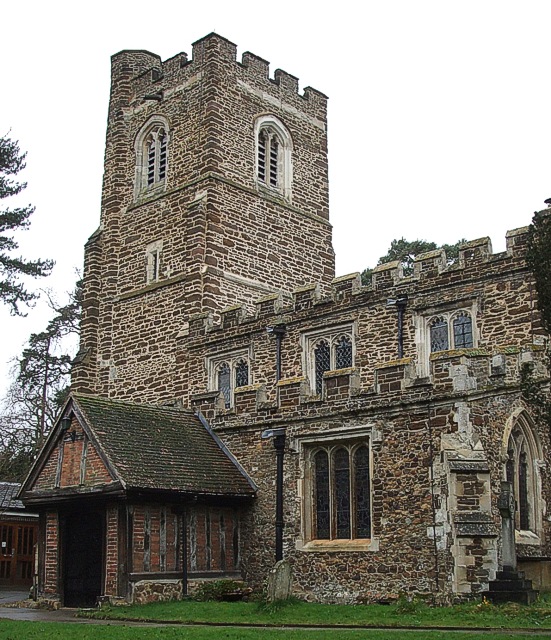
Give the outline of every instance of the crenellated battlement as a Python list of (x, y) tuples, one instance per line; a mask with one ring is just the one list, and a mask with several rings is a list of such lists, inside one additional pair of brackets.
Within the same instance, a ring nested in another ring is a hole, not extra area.
[(240, 63), (237, 59), (237, 45), (214, 32), (193, 43), (191, 60), (184, 51), (164, 61), (157, 54), (140, 50), (124, 50), (112, 56), (112, 71), (113, 83), (117, 84), (123, 77), (132, 87), (135, 96), (151, 95), (151, 90), (166, 95), (173, 91), (174, 83), (193, 82), (213, 62), (228, 65), (227, 72), (232, 74), (240, 81), (250, 85), (253, 90), (262, 90), (273, 97), (297, 107), (300, 101), (306, 106), (306, 110), (314, 115), (325, 118), (327, 98), (323, 93), (311, 87), (305, 87), (303, 94), (299, 94), (299, 78), (281, 69), (276, 69), (271, 79), (268, 61), (248, 51), (243, 53)]
[(469, 282), (489, 280), (502, 277), (508, 272), (526, 269), (525, 258), (528, 227), (521, 227), (507, 232), (507, 251), (493, 254), (489, 237), (477, 239), (464, 243), (459, 250), (459, 259), (449, 264), (444, 250), (439, 249), (421, 254), (415, 259), (413, 275), (405, 277), (401, 264), (397, 261), (379, 265), (373, 269), (370, 283), (362, 287), (359, 273), (347, 274), (334, 279), (331, 283), (328, 294), (324, 296), (320, 284), (310, 284), (295, 289), (292, 293), (292, 301), (285, 304), (281, 294), (271, 294), (255, 301), (255, 312), (248, 312), (244, 305), (233, 305), (221, 311), (219, 320), (214, 322), (212, 314), (198, 314), (192, 317), (190, 324), (190, 335), (196, 337), (212, 332), (246, 325), (248, 330), (257, 320), (261, 324), (265, 321), (284, 316), (288, 319), (299, 319), (317, 312), (330, 313), (333, 309), (368, 304), (386, 304), (387, 297), (408, 293), (411, 297), (440, 289), (449, 291), (455, 286), (461, 291)]

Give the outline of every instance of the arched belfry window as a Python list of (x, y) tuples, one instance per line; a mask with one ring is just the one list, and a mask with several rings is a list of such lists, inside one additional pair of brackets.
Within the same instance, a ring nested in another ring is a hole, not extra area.
[(275, 116), (265, 115), (256, 119), (254, 131), (256, 146), (256, 180), (259, 185), (280, 193), (286, 198), (290, 200), (291, 196), (292, 168), (292, 139), (285, 125)]
[(144, 125), (137, 136), (135, 146), (136, 159), (135, 182), (135, 197), (137, 198), (145, 192), (159, 188), (164, 188), (168, 170), (168, 159), (169, 129), (166, 119), (156, 115)]
[(515, 421), (508, 437), (505, 468), (505, 479), (512, 484), (515, 500), (515, 528), (520, 531), (532, 532), (537, 534), (541, 526), (541, 515), (543, 508), (541, 501), (541, 494), (538, 465), (542, 455), (538, 437), (526, 415), (521, 414)]

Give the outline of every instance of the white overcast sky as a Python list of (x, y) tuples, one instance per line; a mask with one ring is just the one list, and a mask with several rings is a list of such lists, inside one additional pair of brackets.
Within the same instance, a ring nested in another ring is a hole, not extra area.
[[(299, 1), (257, 2), (211, 0), (203, 3), (160, 0), (97, 0), (92, 3), (55, 0), (9, 0), (2, 5), (0, 135), (10, 132), (28, 153), (24, 178), (29, 183), (23, 199), (36, 205), (31, 229), (20, 236), (22, 252), (28, 257), (49, 257), (57, 260), (53, 276), (32, 286), (48, 287), (62, 295), (73, 287), (76, 269), (81, 269), (84, 243), (99, 223), (103, 156), (110, 77), (110, 56), (123, 49), (146, 49), (166, 59), (184, 50), (191, 56), (191, 43), (214, 30), (238, 45), (238, 59), (248, 50), (270, 61), (271, 75), (279, 67), (299, 77), (301, 88), (309, 85), (329, 95), (329, 148), (331, 208), (338, 276), (374, 265), (394, 238), (427, 239), (441, 243), (490, 235), (495, 252), (504, 250), (506, 230), (529, 224), (533, 214), (551, 194), (551, 88), (551, 1), (465, 0), (377, 0), (326, 2)], [(12, 317), (1, 307), (0, 394), (4, 385), (8, 360), (18, 354), (29, 333), (43, 329), (48, 317), (40, 305), (24, 319)]]

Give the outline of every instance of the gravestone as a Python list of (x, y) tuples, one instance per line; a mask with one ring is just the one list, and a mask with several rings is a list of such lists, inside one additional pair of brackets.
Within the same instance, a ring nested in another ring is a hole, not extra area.
[(517, 565), (515, 542), (515, 501), (511, 482), (501, 481), (501, 491), (498, 500), (498, 507), (500, 512), (501, 518), (502, 550), (502, 559), (503, 569), (514, 571)]
[(496, 572), (496, 579), (490, 582), (488, 591), (482, 593), (483, 596), (493, 603), (515, 602), (525, 604), (532, 604), (537, 598), (537, 592), (533, 589), (531, 580), (525, 579), (524, 573), (516, 571), (517, 563), (515, 541), (515, 503), (512, 482), (502, 481), (500, 494), (498, 500), (498, 506), (501, 518), (502, 570)]
[(269, 572), (267, 584), (267, 601), (272, 602), (286, 600), (290, 597), (292, 590), (292, 571), (291, 566), (288, 560), (279, 560)]

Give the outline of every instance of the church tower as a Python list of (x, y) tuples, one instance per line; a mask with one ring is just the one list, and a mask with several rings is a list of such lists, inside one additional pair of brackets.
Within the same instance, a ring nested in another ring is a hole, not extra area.
[(180, 395), (185, 381), (185, 326), (192, 315), (205, 312), (216, 314), (226, 307), (239, 303), (253, 309), (254, 300), (276, 293), (288, 298), (294, 289), (315, 282), (328, 285), (335, 275), (328, 207), (326, 96), (308, 87), (299, 95), (297, 78), (278, 69), (271, 80), (267, 61), (245, 52), (240, 63), (236, 61), (236, 45), (213, 33), (194, 44), (191, 61), (184, 53), (162, 62), (158, 56), (146, 51), (122, 51), (112, 57), (112, 78), (106, 144), (101, 223), (86, 245), (81, 349), (73, 370), (73, 389), (110, 397), (155, 402), (165, 401)]

